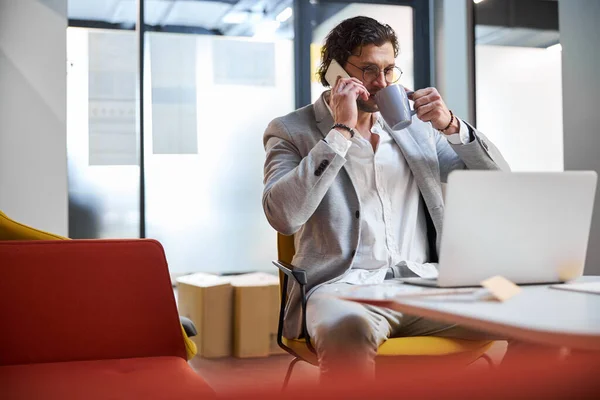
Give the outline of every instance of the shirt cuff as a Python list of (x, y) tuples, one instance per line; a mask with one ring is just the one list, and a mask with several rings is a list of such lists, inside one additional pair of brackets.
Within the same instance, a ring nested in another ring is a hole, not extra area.
[(470, 139), (469, 130), (466, 124), (462, 120), (457, 118), (460, 126), (459, 133), (449, 135), (445, 135), (448, 141), (452, 144), (457, 145), (466, 144), (470, 143)]
[(346, 139), (346, 137), (335, 129), (332, 129), (328, 134), (325, 139), (325, 140), (334, 151), (340, 156), (345, 157), (348, 151), (352, 144), (350, 140)]

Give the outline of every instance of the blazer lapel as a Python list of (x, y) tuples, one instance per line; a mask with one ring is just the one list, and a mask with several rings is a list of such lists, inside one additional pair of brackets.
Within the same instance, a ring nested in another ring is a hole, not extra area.
[(314, 104), (315, 118), (318, 127), (324, 139), (331, 129), (331, 127), (334, 123), (333, 118), (325, 102), (325, 94), (329, 92), (327, 91), (320, 96)]
[[(333, 117), (331, 113), (327, 107), (325, 100), (325, 95), (330, 91), (325, 91), (317, 100), (314, 104), (315, 119), (318, 128), (324, 139), (328, 135), (334, 122)], [(352, 192), (356, 194), (357, 199), (359, 198), (358, 194), (356, 190), (356, 186), (348, 169), (345, 163), (342, 168), (345, 172), (352, 186)]]
[(437, 162), (437, 155), (435, 149), (420, 141), (419, 134), (414, 125), (412, 125), (405, 129), (400, 131), (393, 131), (386, 126), (386, 128), (400, 148), (420, 190), (431, 216), (439, 238), (441, 231), (443, 215), (443, 200), (440, 180), (439, 179), (439, 166)]

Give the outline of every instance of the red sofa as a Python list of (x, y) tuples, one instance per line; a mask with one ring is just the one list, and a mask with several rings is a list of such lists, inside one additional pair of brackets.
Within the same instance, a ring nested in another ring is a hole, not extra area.
[(0, 399), (116, 399), (159, 399), (214, 398), (214, 393), (201, 377), (196, 374), (187, 363), (184, 341), (162, 246), (155, 240), (74, 240), (70, 241), (0, 241)]

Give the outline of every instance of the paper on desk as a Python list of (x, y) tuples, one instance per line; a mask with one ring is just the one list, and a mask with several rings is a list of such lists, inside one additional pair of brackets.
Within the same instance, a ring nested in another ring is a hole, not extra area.
[(551, 288), (556, 289), (567, 290), (588, 293), (596, 294), (600, 294), (600, 281), (595, 281), (591, 282), (586, 282), (572, 283), (558, 284), (550, 286)]
[(521, 288), (505, 278), (500, 276), (496, 276), (480, 282), (483, 288), (457, 288), (451, 289), (418, 287), (404, 284), (395, 280), (391, 281), (386, 281), (382, 284), (360, 285), (355, 285), (343, 291), (342, 297), (375, 301), (385, 300), (418, 298), (419, 300), (438, 301), (453, 301), (466, 302), (491, 300), (506, 301), (520, 292)]
[(389, 301), (407, 299), (415, 299), (427, 301), (435, 301), (470, 302), (495, 299), (486, 288), (453, 288), (449, 289), (437, 288), (431, 288), (408, 285), (398, 281), (387, 281), (382, 284), (370, 285), (356, 285), (343, 290), (340, 296), (350, 299), (370, 301)]
[(481, 282), (481, 285), (488, 290), (491, 296), (500, 301), (505, 301), (516, 295), (521, 292), (521, 288), (512, 282), (505, 278), (501, 276), (495, 276), (485, 280)]
[(355, 299), (384, 300), (388, 300), (393, 298), (399, 294), (407, 291), (419, 291), (423, 288), (415, 287), (409, 287), (397, 281), (385, 281), (384, 283), (378, 284), (356, 285), (349, 286), (348, 288), (343, 290), (342, 296)]

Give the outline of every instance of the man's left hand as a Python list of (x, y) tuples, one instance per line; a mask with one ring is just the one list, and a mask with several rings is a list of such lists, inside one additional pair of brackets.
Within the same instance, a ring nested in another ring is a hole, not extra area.
[[(434, 128), (441, 131), (443, 129), (447, 127), (451, 120), (451, 114), (436, 88), (431, 87), (417, 90), (408, 97), (414, 101), (414, 108), (417, 112), (417, 117), (424, 122), (431, 122)], [(444, 134), (449, 135), (460, 132), (460, 124), (456, 116), (448, 129), (443, 132)]]

